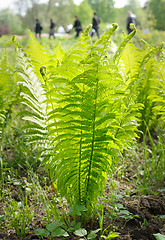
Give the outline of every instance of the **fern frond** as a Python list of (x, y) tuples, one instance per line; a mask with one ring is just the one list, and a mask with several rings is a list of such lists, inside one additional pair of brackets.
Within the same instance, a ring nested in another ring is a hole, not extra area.
[(136, 30), (134, 26), (134, 30), (127, 36), (126, 37), (123, 33), (123, 40), (120, 44), (113, 58), (113, 61), (117, 64), (118, 64), (123, 51), (124, 51), (125, 47), (131, 40), (135, 35), (136, 34)]
[(135, 101), (138, 103), (143, 105), (143, 108), (140, 109), (141, 117), (138, 119), (142, 121), (141, 122), (139, 130), (145, 134), (146, 128), (146, 123), (149, 127), (153, 121), (153, 109), (154, 105), (152, 101), (151, 103), (150, 96), (154, 95), (154, 90), (158, 74), (157, 63), (155, 56), (157, 52), (161, 51), (162, 45), (157, 47), (153, 47), (146, 43), (144, 47), (141, 50), (135, 47), (132, 43), (128, 43), (121, 55), (118, 65), (123, 77), (125, 78), (125, 82), (127, 86), (126, 91), (130, 92), (129, 102)]
[(8, 61), (6, 48), (4, 48), (1, 58), (0, 63), (0, 140), (4, 139), (3, 138), (4, 130), (8, 123), (8, 121), (12, 111), (11, 110), (15, 102), (17, 97), (17, 93), (18, 89), (17, 90), (16, 85), (14, 77), (14, 71), (12, 67), (10, 65)]
[(40, 76), (40, 80), (34, 72), (34, 69), (32, 64), (25, 51), (18, 45), (17, 46), (17, 63), (18, 65), (16, 71), (17, 71), (19, 76), (20, 76), (20, 80), (18, 83), (19, 86), (21, 86), (21, 94), (23, 98), (22, 104), (26, 107), (26, 108), (27, 109), (20, 114), (24, 115), (23, 119), (31, 123), (26, 125), (23, 130), (24, 130), (29, 143), (33, 143), (37, 148), (41, 150), (45, 149), (49, 146), (49, 142), (47, 136), (47, 115), (48, 107), (46, 103), (45, 104), (46, 96), (46, 89), (45, 85), (41, 82), (41, 74)]
[[(26, 50), (27, 57), (28, 55), (33, 66), (33, 70), (36, 76), (39, 78), (41, 77), (40, 74), (40, 70), (41, 66), (45, 66), (49, 69), (50, 64), (50, 60), (51, 58), (51, 63), (53, 62), (54, 65), (57, 65), (59, 61), (60, 57), (60, 52), (61, 54), (62, 57), (64, 53), (61, 51), (60, 51), (60, 47), (58, 47), (58, 55), (52, 54), (39, 43), (33, 34), (29, 31), (28, 33), (29, 37), (29, 41)], [(41, 79), (42, 81), (42, 78)]]
[(164, 129), (165, 123), (165, 96), (164, 98), (165, 94), (165, 58), (163, 54), (160, 54), (160, 56), (158, 59), (158, 63), (156, 67), (157, 67), (157, 75), (155, 81), (155, 85), (153, 94), (149, 96), (149, 98), (154, 104), (153, 110), (156, 115), (157, 115), (159, 120), (160, 120), (161, 124), (161, 125)]

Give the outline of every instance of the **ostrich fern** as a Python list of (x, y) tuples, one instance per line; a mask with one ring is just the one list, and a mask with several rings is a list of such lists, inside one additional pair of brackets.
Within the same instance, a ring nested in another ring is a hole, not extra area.
[[(137, 122), (139, 115), (138, 111), (142, 106), (135, 102), (134, 95), (131, 93), (128, 82), (123, 75), (120, 68), (120, 58), (125, 47), (131, 39), (135, 32), (130, 36), (124, 39), (115, 56), (113, 61), (109, 53), (109, 48), (111, 40), (111, 36), (117, 27), (114, 23), (112, 28), (105, 32), (103, 36), (93, 44), (89, 35), (89, 27), (83, 34), (76, 45), (64, 56), (55, 61), (50, 59), (49, 66), (45, 64), (47, 68), (43, 66), (39, 73), (35, 67), (36, 61), (29, 56), (31, 55), (17, 45), (18, 66), (17, 72), (23, 79), (18, 83), (22, 86), (22, 94), (24, 98), (24, 103), (27, 108), (24, 119), (29, 120), (25, 129), (26, 135), (30, 141), (39, 146), (44, 157), (43, 164), (46, 164), (51, 170), (51, 176), (57, 184), (57, 187), (63, 197), (64, 195), (70, 205), (77, 202), (83, 203), (89, 210), (96, 201), (105, 186), (108, 171), (111, 165), (112, 159), (118, 151), (121, 151), (129, 145), (137, 135), (136, 134), (138, 124)], [(40, 60), (40, 55), (47, 54), (42, 52), (38, 52), (38, 57)]]
[(0, 61), (0, 181), (4, 182), (3, 181), (3, 156), (2, 156), (4, 144), (5, 129), (7, 128), (10, 117), (11, 119), (12, 108), (16, 101), (18, 94), (18, 90), (16, 87), (15, 78), (13, 77), (14, 75), (14, 70), (10, 65), (8, 61), (6, 47), (5, 47), (2, 54)]
[(18, 90), (16, 87), (16, 85), (15, 80), (13, 76), (14, 74), (14, 70), (10, 65), (8, 61), (6, 49), (5, 47), (1, 57), (0, 64), (0, 138), (2, 141), (5, 126), (7, 126), (8, 120), (11, 113), (11, 109), (13, 105), (15, 102)]
[[(132, 44), (133, 43), (128, 43), (126, 47), (123, 50), (120, 56), (119, 63), (119, 68), (122, 73), (123, 78), (124, 78), (130, 93), (136, 103), (140, 105), (141, 103), (141, 110), (140, 108), (141, 117), (139, 118), (140, 122), (139, 131), (140, 129), (141, 134), (138, 134), (142, 137), (146, 132), (146, 126), (153, 127), (154, 123), (154, 111), (155, 101), (150, 100), (154, 94), (157, 83), (156, 83), (159, 77), (160, 73), (159, 74), (160, 69), (158, 66), (158, 62), (157, 58), (155, 54), (162, 50), (163, 46), (162, 44), (156, 47), (151, 47), (150, 45), (143, 41), (144, 45), (142, 49), (139, 49)], [(162, 65), (162, 62), (159, 64)]]
[(154, 104), (153, 112), (157, 115), (159, 120), (160, 120), (161, 126), (165, 127), (165, 58), (164, 53), (161, 53), (158, 59), (158, 62), (156, 66), (157, 72), (156, 70), (157, 76), (157, 77), (155, 80), (155, 85), (154, 89), (153, 94), (149, 97), (150, 99)]

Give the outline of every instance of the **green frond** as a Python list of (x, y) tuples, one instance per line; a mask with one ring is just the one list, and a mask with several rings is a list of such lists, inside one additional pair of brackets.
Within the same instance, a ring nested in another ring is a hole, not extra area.
[(136, 30), (134, 27), (134, 29), (128, 36), (124, 36), (123, 40), (120, 44), (113, 58), (114, 63), (118, 64), (120, 60), (121, 54), (122, 56), (123, 51), (125, 48), (125, 47), (131, 40), (135, 35), (136, 34)]
[[(29, 31), (28, 33), (29, 37), (28, 45), (26, 49), (27, 57), (28, 55), (31, 61), (32, 66), (33, 64), (33, 70), (36, 76), (39, 78), (41, 77), (40, 74), (40, 70), (41, 66), (45, 65), (48, 69), (49, 68), (50, 62), (51, 57), (53, 61), (54, 58), (54, 63), (57, 64), (58, 64), (59, 59), (58, 61), (59, 56), (58, 55), (56, 59), (54, 54), (50, 54), (48, 50), (43, 47), (37, 40), (33, 34)], [(61, 54), (63, 54), (62, 51)], [(59, 52), (60, 54), (60, 49)], [(42, 81), (42, 78), (41, 79)]]
[(89, 54), (89, 52), (91, 48), (91, 40), (89, 36), (89, 29), (87, 29), (81, 36), (79, 39), (78, 43), (72, 48), (70, 50), (65, 56), (65, 57), (58, 67), (56, 68), (51, 67), (51, 73), (49, 81), (55, 76), (55, 82), (58, 81), (57, 77), (60, 78), (62, 78), (61, 77), (69, 80), (70, 81), (75, 77), (80, 74), (83, 73), (84, 69), (84, 64), (86, 64), (85, 60)]
[(26, 108), (26, 111), (22, 111), (23, 119), (31, 123), (32, 124), (27, 124), (23, 129), (27, 138), (30, 143), (34, 143), (38, 148), (40, 145), (41, 151), (44, 145), (45, 149), (48, 145), (47, 132), (47, 117), (48, 107), (46, 103), (44, 101), (46, 100), (46, 96), (45, 85), (42, 84), (41, 81), (34, 72), (34, 69), (30, 60), (27, 56), (25, 52), (18, 45), (17, 50), (17, 62), (18, 64), (17, 71), (19, 75), (21, 80), (17, 84), (21, 86), (21, 94), (23, 98), (22, 104), (24, 104)]
[(57, 63), (57, 65), (60, 61), (61, 63), (64, 58), (66, 53), (64, 51), (61, 46), (61, 44), (58, 44), (52, 51), (52, 57), (53, 58), (49, 59), (49, 61), (52, 65), (52, 60), (58, 61)]
[(158, 74), (155, 76), (155, 80), (154, 91), (149, 97), (149, 101), (150, 99), (153, 103), (154, 104), (153, 111), (158, 117), (158, 118), (161, 122), (162, 127), (164, 128), (165, 126), (165, 90), (165, 59), (164, 55), (160, 55), (160, 60), (158, 59), (159, 62), (158, 63), (156, 66), (156, 70), (158, 70), (154, 72)]
[(118, 61), (118, 66), (120, 70), (122, 76), (124, 77), (126, 86), (126, 91), (129, 92), (129, 98), (127, 99), (127, 103), (134, 101), (138, 103), (143, 104), (143, 108), (140, 109), (141, 117), (138, 118), (141, 120), (141, 125), (139, 129), (145, 134), (146, 128), (146, 124), (149, 126), (153, 121), (154, 116), (153, 112), (154, 106), (154, 100), (152, 103), (150, 96), (154, 95), (155, 88), (157, 84), (157, 79), (159, 75), (159, 70), (157, 67), (157, 60), (155, 56), (162, 48), (164, 46), (162, 45), (155, 47), (150, 46), (149, 44), (145, 43), (143, 48), (141, 50), (135, 47), (132, 43), (128, 43), (125, 47), (120, 56), (120, 61)]
[(8, 61), (6, 48), (4, 48), (0, 61), (0, 140), (2, 141), (5, 128), (7, 125), (12, 111), (11, 109), (13, 106), (17, 98), (18, 89), (16, 88), (16, 84), (14, 76), (14, 70), (10, 65)]
[(28, 33), (29, 37), (29, 40), (27, 48), (27, 52), (30, 56), (30, 57), (32, 60), (33, 63), (33, 60), (38, 61), (38, 64), (39, 62), (40, 66), (45, 65), (49, 62), (51, 56), (48, 52), (48, 50), (43, 47), (37, 40), (33, 34), (29, 31)]

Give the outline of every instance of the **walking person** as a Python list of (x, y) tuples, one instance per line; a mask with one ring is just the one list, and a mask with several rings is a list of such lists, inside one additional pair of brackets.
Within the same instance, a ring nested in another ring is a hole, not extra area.
[(42, 27), (38, 18), (37, 20), (36, 18), (35, 29), (36, 38), (39, 38), (37, 37), (41, 38), (41, 35)]
[(75, 27), (76, 34), (75, 38), (79, 37), (80, 33), (81, 31), (82, 33), (82, 28), (80, 20), (79, 21), (78, 16), (75, 16), (75, 21), (73, 27), (74, 29)]
[(129, 35), (133, 30), (130, 25), (132, 22), (136, 27), (136, 22), (137, 24), (136, 19), (136, 15), (134, 14), (130, 11), (128, 11), (127, 23), (126, 27)]
[(54, 36), (55, 32), (55, 24), (53, 20), (54, 19), (50, 19), (50, 28), (49, 35), (49, 39), (50, 39), (52, 35), (54, 39), (55, 38), (55, 34)]
[(100, 20), (96, 13), (97, 12), (94, 12), (92, 22), (92, 27), (91, 38), (93, 36), (95, 32), (96, 32), (96, 33), (99, 39), (100, 36), (99, 35), (99, 28)]

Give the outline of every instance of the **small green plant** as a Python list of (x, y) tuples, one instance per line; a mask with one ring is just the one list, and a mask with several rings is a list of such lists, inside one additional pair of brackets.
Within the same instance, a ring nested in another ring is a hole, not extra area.
[(47, 224), (45, 229), (36, 229), (35, 232), (37, 235), (42, 236), (49, 237), (50, 240), (53, 237), (62, 237), (77, 236), (82, 237), (86, 235), (87, 235), (87, 233), (86, 229), (82, 228), (81, 227), (81, 223), (79, 222), (71, 221), (70, 223), (66, 222), (66, 219), (62, 219), (64, 220), (62, 221), (57, 220), (49, 224)]
[(119, 236), (121, 234), (117, 232), (111, 232), (107, 235), (109, 236), (106, 236), (102, 235), (101, 237), (106, 240), (115, 238)]
[(159, 233), (155, 234), (152, 234), (155, 236), (156, 240), (165, 240), (165, 235), (163, 235)]
[[(101, 236), (103, 236), (106, 238), (104, 239), (110, 239), (119, 236), (119, 233), (114, 231), (118, 230), (115, 227), (115, 223), (117, 218), (123, 218), (125, 221), (124, 227), (129, 220), (140, 217), (137, 215), (135, 215), (130, 212), (120, 203), (119, 204), (119, 199), (124, 197), (121, 195), (117, 195), (111, 194), (110, 196), (100, 197), (99, 201), (100, 203), (98, 204), (96, 212), (97, 212), (100, 229)], [(103, 224), (105, 215), (109, 220), (109, 222), (107, 227), (105, 228)], [(108, 238), (105, 237), (110, 237)]]
[(87, 230), (83, 227), (82, 227), (84, 223), (82, 222), (83, 218), (83, 214), (84, 215), (86, 210), (85, 206), (81, 205), (80, 203), (76, 203), (76, 204), (69, 208), (69, 211), (67, 215), (66, 215), (65, 211), (59, 218), (60, 219), (46, 225), (45, 228), (40, 229), (36, 229), (35, 232), (37, 235), (42, 236), (48, 237), (50, 239), (54, 237), (69, 237), (69, 236), (73, 238), (76, 236), (79, 237), (81, 237), (81, 239), (94, 239), (97, 235), (97, 234), (100, 230), (100, 228), (95, 230), (91, 230), (89, 234), (88, 234)]
[(144, 194), (148, 194), (146, 193), (151, 192), (154, 194), (154, 188), (163, 181), (164, 177), (165, 161), (165, 153), (164, 142), (163, 138), (159, 135), (155, 140), (152, 136), (147, 126), (147, 137), (143, 137), (143, 144), (142, 161), (138, 168), (137, 176), (138, 180), (137, 189)]
[(32, 222), (34, 215), (33, 209), (32, 209), (26, 205), (25, 204), (24, 202), (19, 202), (12, 200), (9, 201), (11, 202), (7, 202), (4, 207), (4, 213), (5, 211), (4, 220), (7, 223), (8, 229), (12, 229), (13, 227), (18, 237), (25, 237), (28, 230), (30, 227), (30, 223)]
[(140, 223), (141, 227), (142, 228), (146, 227), (148, 223), (148, 222), (146, 218), (145, 217), (142, 223)]
[[(97, 236), (97, 234), (100, 230), (101, 229), (91, 230), (89, 234), (88, 234), (86, 229), (85, 228), (81, 228), (81, 223), (78, 223), (74, 221), (71, 222), (69, 227), (64, 223), (66, 222), (59, 222), (58, 220), (46, 225), (46, 228), (42, 229), (37, 229), (35, 230), (35, 234), (41, 236), (48, 237), (48, 239), (52, 239), (54, 237), (66, 237), (66, 238), (70, 236), (70, 237), (74, 238), (74, 236), (81, 237), (81, 239), (88, 239), (86, 240), (95, 239)], [(106, 238), (109, 239), (111, 238)], [(113, 236), (114, 238), (114, 235)]]
[(63, 222), (59, 222), (58, 220), (56, 221), (54, 221), (54, 222), (47, 225), (46, 224), (46, 229), (36, 229), (35, 231), (36, 235), (48, 237), (48, 235), (50, 240), (53, 237), (67, 237), (70, 235), (62, 228), (64, 224)]

